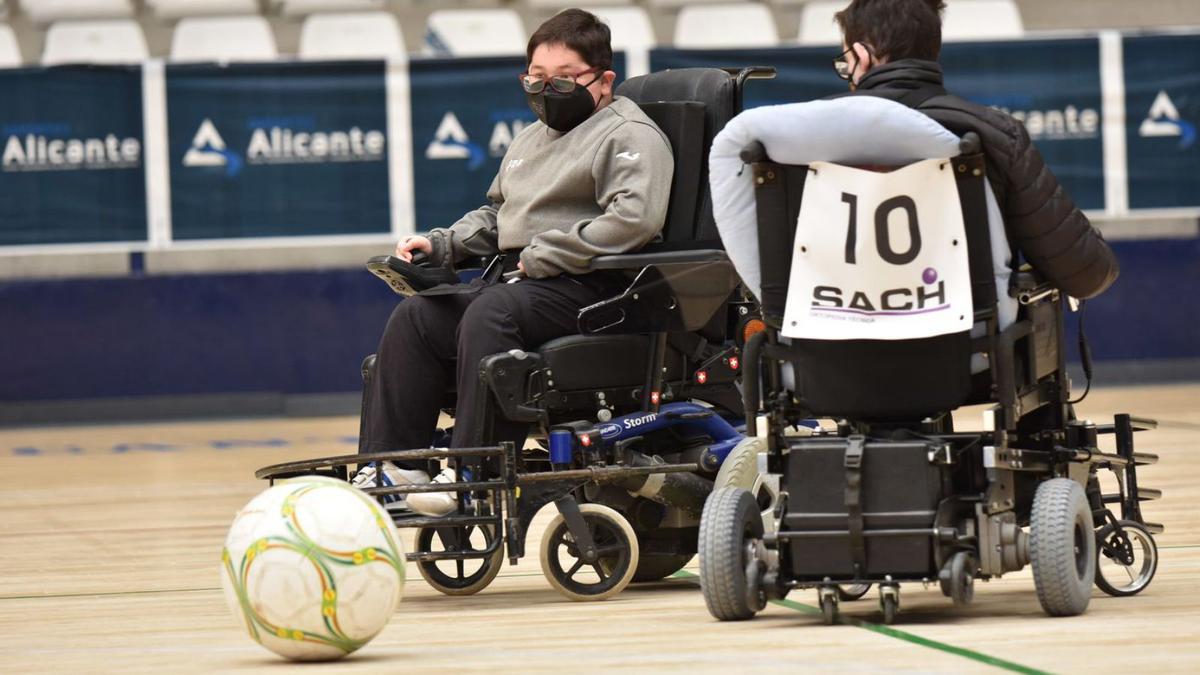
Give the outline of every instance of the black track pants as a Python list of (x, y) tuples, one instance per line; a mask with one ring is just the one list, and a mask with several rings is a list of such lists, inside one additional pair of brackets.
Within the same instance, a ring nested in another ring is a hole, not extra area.
[[(477, 369), (483, 357), (517, 348), (533, 350), (551, 339), (576, 333), (579, 309), (611, 296), (619, 289), (611, 277), (594, 274), (495, 284), (473, 292), (435, 296), (414, 296), (400, 302), (390, 317), (379, 344), (374, 375), (367, 384), (363, 415), (361, 451), (376, 452), (429, 447), (433, 441), (438, 416), (450, 390), (456, 392), (456, 411), (452, 447), (470, 447), (485, 418), (476, 401), (481, 385)], [(507, 440), (523, 444), (529, 425), (494, 416), (493, 438), (484, 438), (485, 445)]]

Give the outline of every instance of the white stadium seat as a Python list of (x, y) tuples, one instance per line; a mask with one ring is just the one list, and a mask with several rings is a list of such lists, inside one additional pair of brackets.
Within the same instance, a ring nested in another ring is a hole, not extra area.
[(676, 10), (688, 6), (710, 4), (727, 4), (730, 0), (645, 0), (645, 4), (652, 9), (661, 10)]
[(649, 73), (649, 50), (656, 46), (656, 40), (650, 20), (645, 10), (640, 7), (624, 7), (605, 6), (601, 7), (585, 7), (586, 10), (592, 12), (610, 27), (613, 50), (625, 51), (627, 61), (626, 78)]
[[(581, 2), (573, 2), (570, 0), (522, 0), (521, 4), (526, 7), (537, 10), (558, 10), (581, 6)], [(590, 12), (595, 13), (594, 8), (601, 6), (611, 7), (630, 6), (634, 3), (634, 0), (587, 0), (588, 7), (582, 7)]]
[(779, 44), (778, 32), (773, 15), (768, 7), (762, 4), (745, 2), (715, 5), (693, 5), (684, 7), (679, 13), (675, 30), (674, 46), (680, 48), (773, 47)]
[(259, 9), (257, 0), (145, 0), (146, 4), (157, 17), (167, 19), (175, 19), (189, 16), (257, 14)]
[(944, 16), (942, 34), (944, 41), (960, 40), (1020, 38), (1025, 33), (1019, 10), (1014, 0), (948, 0)]
[(424, 52), (431, 55), (444, 56), (476, 56), (524, 54), (528, 37), (518, 13), (510, 9), (435, 10), (427, 19)]
[(0, 24), (0, 68), (7, 68), (18, 67), (22, 65), (22, 59), (18, 44), (14, 33), (10, 26), (6, 24)]
[(276, 59), (278, 54), (273, 33), (266, 19), (260, 16), (238, 16), (234, 17), (191, 17), (182, 19), (175, 28), (172, 41), (170, 59), (177, 62), (217, 61), (221, 62), (236, 61), (264, 61)]
[(798, 42), (802, 45), (840, 45), (842, 38), (840, 29), (834, 18), (836, 13), (844, 9), (849, 3), (844, 0), (815, 0), (805, 4), (802, 9), (799, 29)]
[(43, 65), (55, 65), (69, 63), (117, 64), (138, 63), (150, 57), (142, 30), (136, 21), (129, 19), (82, 21), (62, 21), (52, 24), (47, 32), (41, 61)]
[(305, 19), (300, 36), (299, 57), (306, 60), (343, 59), (372, 59), (403, 58), (406, 52), (398, 21), (391, 13), (379, 12), (329, 13), (312, 14)]
[(123, 18), (134, 16), (134, 8), (131, 0), (21, 0), (20, 6), (35, 23), (46, 23), (59, 20)]
[(273, 9), (278, 8), (279, 13), (288, 16), (300, 16), (322, 12), (345, 12), (381, 10), (385, 9), (386, 4), (385, 0), (270, 0), (270, 5)]

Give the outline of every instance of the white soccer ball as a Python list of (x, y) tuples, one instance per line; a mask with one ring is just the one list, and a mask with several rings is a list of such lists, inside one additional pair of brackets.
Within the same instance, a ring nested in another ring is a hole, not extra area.
[(342, 481), (324, 477), (303, 477), (280, 482), (258, 495), (236, 515), (222, 551), (222, 584), (231, 610), (255, 641), (283, 657), (298, 660), (326, 660), (339, 658), (362, 647), (384, 628), (401, 600), (405, 578), (404, 546), (389, 515), (371, 497)]

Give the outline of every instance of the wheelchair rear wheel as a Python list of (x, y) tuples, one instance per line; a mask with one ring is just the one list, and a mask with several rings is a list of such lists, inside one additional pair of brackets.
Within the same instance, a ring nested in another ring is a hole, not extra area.
[(632, 581), (639, 562), (639, 546), (635, 532), (626, 518), (610, 507), (594, 503), (586, 503), (578, 506), (595, 544), (599, 558), (591, 564), (584, 560), (561, 513), (550, 522), (543, 536), (540, 552), (542, 571), (551, 585), (569, 599), (577, 601), (592, 601), (606, 599), (620, 592)]
[(1141, 523), (1123, 519), (1119, 524), (1121, 532), (1111, 523), (1101, 528), (1097, 533), (1097, 559), (1095, 583), (1106, 594), (1117, 597), (1130, 596), (1139, 593), (1149, 585), (1156, 571), (1158, 559), (1157, 548), (1151, 533)]
[[(475, 594), (490, 585), (502, 567), (504, 559), (504, 549), (502, 541), (488, 557), (459, 560), (419, 561), (417, 565), (420, 575), (436, 590), (446, 595), (461, 596)], [(497, 535), (492, 527), (470, 525), (453, 527), (427, 527), (418, 529), (415, 539), (417, 551), (428, 552), (483, 551), (492, 545)]]

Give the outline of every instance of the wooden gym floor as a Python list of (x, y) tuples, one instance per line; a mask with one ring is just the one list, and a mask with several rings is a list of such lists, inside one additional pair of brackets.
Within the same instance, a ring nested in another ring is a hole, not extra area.
[[(1200, 385), (1098, 390), (1080, 408), (1081, 415), (1100, 421), (1117, 411), (1160, 418), (1160, 430), (1137, 435), (1139, 449), (1161, 454), (1160, 464), (1143, 469), (1142, 485), (1164, 489), (1164, 499), (1144, 506), (1148, 519), (1164, 523), (1158, 577), (1143, 594), (1129, 598), (1110, 598), (1095, 590), (1089, 611), (1082, 617), (1054, 619), (1042, 615), (1028, 571), (978, 586), (974, 605), (957, 610), (933, 588), (903, 586), (900, 618), (893, 627), (881, 628), (876, 594), (841, 607), (847, 623), (826, 628), (814, 614), (815, 592), (800, 591), (746, 623), (718, 623), (709, 617), (694, 579), (683, 577), (631, 588), (605, 603), (571, 603), (554, 592), (541, 575), (535, 550), (548, 513), (541, 513), (528, 540), (533, 555), (504, 570), (494, 584), (476, 597), (446, 598), (427, 586), (410, 563), (405, 599), (389, 626), (362, 651), (338, 663), (306, 667), (307, 672), (556, 671), (722, 670), (727, 672), (854, 671), (969, 672), (995, 670), (1070, 672), (1200, 672), (1200, 544)], [(357, 420), (350, 418), (320, 418), (0, 430), (0, 672), (151, 672), (236, 671), (281, 672), (290, 666), (250, 641), (225, 607), (218, 579), (219, 550), (234, 513), (266, 484), (253, 480), (253, 469), (273, 462), (354, 451)]]

